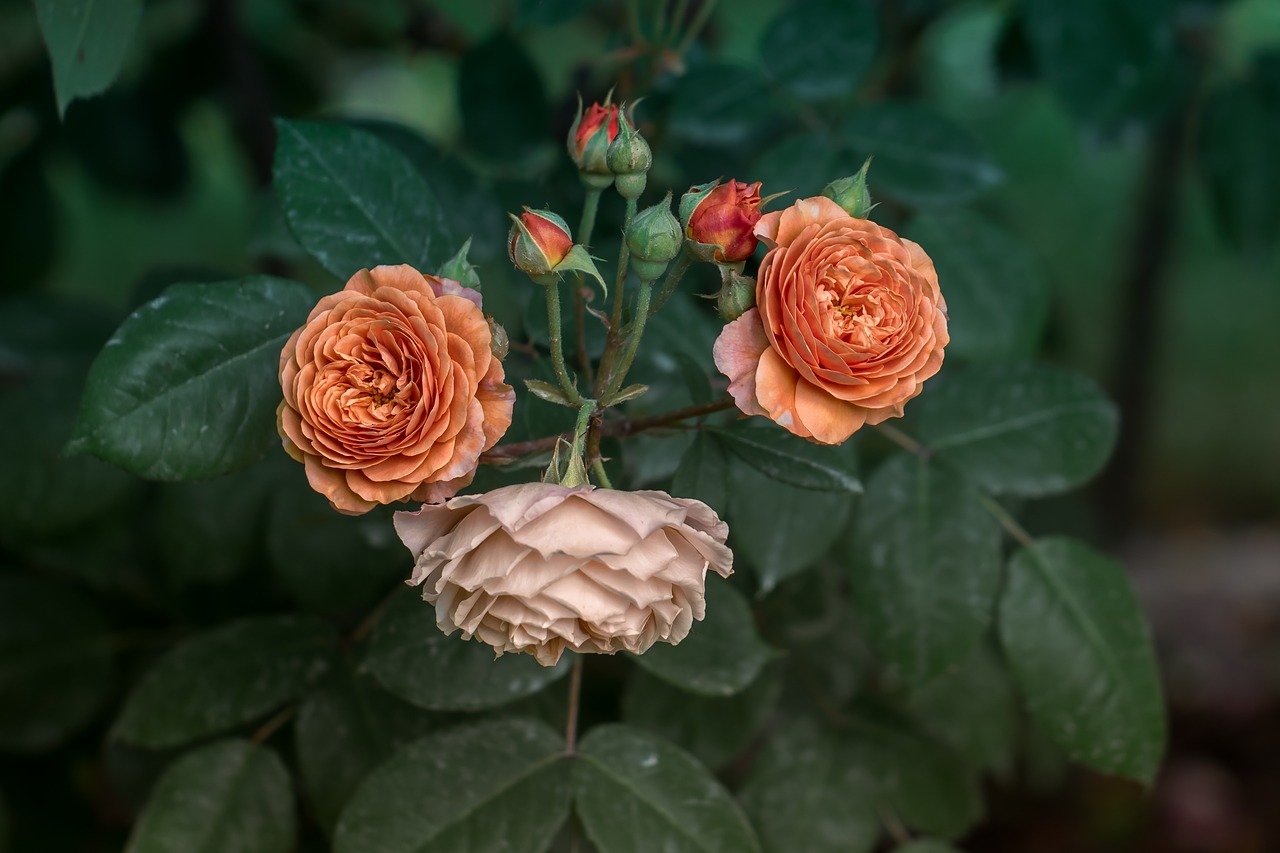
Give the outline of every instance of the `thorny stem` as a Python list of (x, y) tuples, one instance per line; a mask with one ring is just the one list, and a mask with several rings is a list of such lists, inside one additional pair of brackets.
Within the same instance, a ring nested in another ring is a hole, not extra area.
[(620, 250), (613, 297), (613, 304), (605, 349), (600, 362), (600, 371), (595, 389), (597, 397), (600, 396), (617, 354), (617, 346), (622, 326), (625, 297), (625, 290), (629, 261), (629, 250), (625, 237), (626, 232), (636, 212), (638, 200), (626, 199), (626, 213), (623, 231), (624, 237)]
[[(646, 418), (618, 421), (602, 424), (597, 433), (601, 436), (627, 436), (671, 425), (681, 421), (713, 414), (734, 407), (735, 403), (731, 398), (724, 398), (713, 402), (682, 408)], [(521, 456), (551, 449), (560, 441), (571, 439), (573, 435), (565, 433), (526, 441), (496, 446), (481, 456), (481, 462), (502, 462)]]
[(559, 288), (559, 282), (555, 281), (545, 286), (548, 315), (548, 335), (553, 367), (558, 383), (570, 401), (576, 404), (581, 403), (582, 399), (567, 371), (564, 358), (561, 328), (561, 312)]
[[(579, 367), (588, 386), (592, 381), (592, 363), (587, 351), (585, 331), (585, 302), (582, 291), (582, 284), (584, 280), (582, 273), (577, 273), (575, 277), (574, 300), (574, 320), (577, 339), (577, 355)], [(589, 250), (596, 220), (599, 203), (603, 190), (587, 186), (581, 220), (578, 231), (578, 243)]]
[(693, 260), (689, 252), (683, 250), (675, 261), (673, 266), (669, 270), (657, 298), (647, 310), (650, 317), (661, 308), (673, 293)]
[(581, 457), (584, 451), (587, 434), (592, 417), (596, 410), (596, 400), (585, 400), (582, 404), (576, 421), (572, 447), (575, 455)]
[(577, 731), (584, 656), (575, 653), (570, 678), (568, 708), (565, 735), (565, 754), (570, 757), (576, 754)]
[(605, 391), (605, 397), (611, 396), (619, 390), (634, 361), (650, 312), (650, 304), (653, 288), (653, 281), (641, 281), (637, 300), (636, 313), (621, 360), (613, 372)]

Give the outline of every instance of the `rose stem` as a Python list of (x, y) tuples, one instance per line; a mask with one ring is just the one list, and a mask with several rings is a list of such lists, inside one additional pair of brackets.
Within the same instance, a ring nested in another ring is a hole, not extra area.
[(686, 251), (682, 251), (669, 271), (659, 293), (658, 297), (648, 309), (649, 317), (658, 311), (671, 296), (692, 262), (692, 256)]
[(553, 367), (559, 385), (571, 402), (577, 404), (581, 402), (581, 397), (567, 371), (564, 358), (561, 331), (561, 310), (558, 280), (545, 286), (548, 315), (548, 334)]
[(619, 390), (635, 358), (650, 312), (650, 304), (653, 288), (653, 280), (641, 281), (637, 300), (636, 313), (622, 358), (606, 387), (605, 396), (610, 396)]
[(626, 199), (626, 212), (623, 230), (624, 237), (620, 250), (614, 290), (612, 311), (605, 349), (600, 362), (600, 369), (595, 388), (596, 397), (599, 398), (606, 380), (613, 366), (617, 351), (617, 347), (623, 319), (623, 308), (625, 300), (625, 287), (629, 262), (629, 250), (625, 237), (626, 232), (636, 212), (638, 200)]
[[(734, 401), (727, 397), (710, 403), (695, 405), (640, 419), (618, 421), (602, 425), (599, 431), (601, 436), (627, 436), (673, 424), (683, 420), (704, 416), (735, 407)], [(559, 440), (572, 438), (570, 434), (558, 434), (551, 436), (497, 446), (481, 455), (481, 462), (505, 461), (523, 455), (551, 449)]]
[[(585, 302), (582, 292), (583, 274), (578, 272), (575, 276), (574, 301), (574, 313), (575, 331), (577, 338), (577, 354), (579, 367), (588, 386), (592, 381), (592, 366), (587, 350), (585, 331)], [(603, 190), (587, 186), (581, 220), (578, 229), (578, 243), (589, 250), (593, 233), (599, 203)]]
[(579, 708), (583, 665), (584, 659), (582, 655), (574, 653), (574, 658), (570, 678), (568, 708), (565, 735), (565, 755), (570, 756), (576, 755), (576, 746)]
[(586, 436), (591, 418), (596, 410), (596, 400), (588, 400), (583, 402), (578, 415), (573, 438), (572, 451), (576, 456), (581, 457), (584, 450)]
[[(1013, 539), (1025, 547), (1033, 545), (1033, 538), (1002, 505), (985, 493), (979, 493), (979, 501)], [(894, 427), (884, 424), (875, 427), (880, 433), (922, 460), (928, 459), (932, 453), (932, 449), (921, 443)]]

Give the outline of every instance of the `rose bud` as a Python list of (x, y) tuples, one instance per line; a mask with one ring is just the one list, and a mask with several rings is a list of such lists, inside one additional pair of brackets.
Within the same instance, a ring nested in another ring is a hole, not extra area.
[(611, 172), (615, 173), (615, 185), (620, 195), (629, 200), (637, 199), (644, 191), (647, 181), (647, 173), (652, 164), (652, 150), (647, 142), (629, 121), (624, 120), (621, 124), (618, 136), (610, 145), (607, 152), (607, 164)]
[(613, 181), (613, 176), (607, 163), (607, 149), (619, 134), (619, 111), (616, 105), (608, 104), (607, 99), (604, 105), (595, 103), (584, 113), (580, 102), (577, 116), (570, 129), (567, 140), (568, 152), (579, 171), (583, 181), (593, 188), (606, 189)]
[(695, 254), (701, 259), (730, 264), (743, 262), (751, 256), (758, 242), (753, 230), (761, 215), (760, 182), (749, 184), (731, 179), (726, 185), (715, 182), (691, 188), (681, 200), (681, 216), (685, 226), (685, 235), (694, 245)]
[(873, 207), (866, 181), (867, 174), (872, 157), (868, 157), (857, 174), (832, 181), (824, 189), (821, 195), (834, 201), (853, 218), (866, 219)]
[(514, 267), (534, 278), (549, 274), (566, 258), (573, 247), (573, 241), (566, 221), (549, 210), (531, 210), (527, 208), (519, 217), (512, 215), (513, 224), (508, 241), (508, 255)]
[(663, 201), (636, 214), (628, 225), (625, 236), (632, 267), (642, 281), (652, 281), (662, 274), (671, 260), (680, 252), (683, 241), (680, 224), (670, 211), (671, 195), (669, 191)]

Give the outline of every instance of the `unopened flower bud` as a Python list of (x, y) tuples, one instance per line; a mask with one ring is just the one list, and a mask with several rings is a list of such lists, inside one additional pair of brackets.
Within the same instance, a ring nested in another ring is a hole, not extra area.
[(735, 180), (722, 184), (716, 182), (691, 188), (681, 200), (681, 217), (685, 227), (685, 236), (691, 241), (694, 252), (700, 259), (732, 264), (744, 261), (752, 255), (758, 242), (754, 229), (761, 216), (760, 182), (749, 184)]
[(728, 267), (722, 267), (722, 286), (717, 295), (717, 308), (722, 319), (726, 322), (732, 322), (756, 305), (756, 281), (749, 277), (741, 275), (738, 271)]
[(647, 182), (647, 173), (652, 164), (652, 152), (648, 143), (624, 114), (617, 138), (610, 144), (607, 154), (607, 165), (615, 175), (615, 185), (620, 195), (628, 199), (637, 199), (643, 192)]
[(662, 202), (641, 211), (633, 217), (626, 231), (625, 237), (633, 268), (642, 281), (652, 281), (660, 275), (669, 263), (681, 250), (683, 239), (679, 222), (670, 211), (671, 193), (667, 193)]
[(583, 180), (590, 187), (601, 189), (607, 188), (613, 181), (613, 175), (608, 166), (607, 153), (609, 146), (619, 135), (619, 112), (617, 106), (609, 103), (607, 98), (605, 104), (594, 103), (584, 112), (580, 102), (578, 113), (567, 137), (567, 149)]
[(859, 172), (854, 175), (832, 181), (824, 188), (822, 195), (833, 200), (851, 216), (855, 218), (866, 219), (873, 206), (865, 179), (872, 159), (868, 157)]
[(505, 359), (509, 351), (509, 337), (504, 327), (495, 321), (490, 315), (486, 319), (491, 336), (490, 347), (492, 355), (500, 361)]
[(512, 215), (513, 224), (508, 241), (508, 255), (514, 266), (531, 277), (545, 276), (553, 271), (565, 258), (573, 247), (573, 241), (566, 222), (553, 212), (546, 210), (526, 210), (518, 217)]

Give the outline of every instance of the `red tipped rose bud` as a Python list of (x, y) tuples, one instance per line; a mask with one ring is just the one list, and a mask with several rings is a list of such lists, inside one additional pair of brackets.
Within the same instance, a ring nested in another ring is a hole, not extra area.
[(536, 277), (550, 274), (566, 257), (573, 248), (573, 242), (566, 222), (553, 212), (546, 210), (526, 210), (518, 217), (512, 216), (513, 223), (508, 242), (508, 255), (513, 265), (528, 275)]
[(607, 152), (610, 144), (617, 138), (619, 130), (619, 111), (617, 106), (607, 103), (603, 105), (594, 102), (584, 113), (581, 107), (568, 135), (567, 144), (569, 154), (585, 181), (592, 186), (599, 184), (601, 189), (606, 188), (614, 181), (607, 160)]
[(760, 217), (760, 182), (749, 184), (734, 180), (724, 184), (713, 183), (692, 188), (682, 199), (681, 212), (687, 238), (695, 244), (696, 253), (700, 258), (728, 264), (740, 263), (751, 256), (758, 242), (753, 230)]

